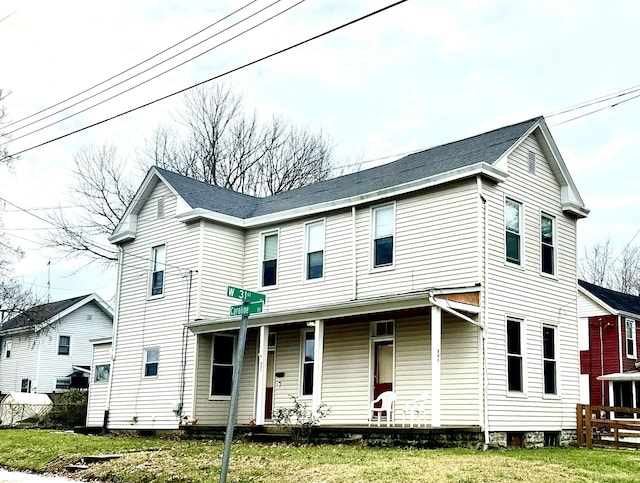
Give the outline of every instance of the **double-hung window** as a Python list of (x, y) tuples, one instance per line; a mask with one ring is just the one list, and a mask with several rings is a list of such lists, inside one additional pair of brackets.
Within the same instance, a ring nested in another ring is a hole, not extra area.
[(515, 392), (523, 392), (524, 385), (523, 366), (522, 337), (522, 320), (507, 319), (507, 352), (508, 390)]
[(20, 392), (25, 393), (30, 393), (31, 391), (31, 380), (27, 378), (23, 378), (21, 381), (21, 388)]
[(264, 287), (277, 285), (277, 269), (278, 247), (278, 233), (271, 233), (263, 235), (262, 258), (262, 286)]
[(383, 206), (372, 208), (373, 224), (373, 256), (374, 260), (373, 267), (379, 267), (390, 266), (393, 264), (394, 244), (394, 204), (385, 205)]
[(70, 349), (71, 337), (69, 336), (61, 335), (59, 336), (58, 345), (58, 355), (70, 355)]
[(211, 385), (210, 396), (231, 396), (234, 363), (233, 365), (234, 345), (234, 336), (220, 335), (213, 335), (212, 354)]
[(627, 357), (632, 358), (637, 358), (636, 345), (636, 321), (632, 319), (625, 319), (625, 331), (626, 351)]
[(522, 231), (522, 205), (519, 203), (510, 199), (506, 199), (505, 206), (505, 243), (506, 261), (516, 264), (521, 265), (522, 261), (522, 239), (521, 235)]
[(302, 396), (312, 396), (313, 394), (314, 371), (315, 357), (315, 334), (313, 329), (311, 329), (302, 331), (302, 383), (301, 392)]
[(541, 217), (541, 268), (543, 273), (551, 275), (554, 275), (555, 271), (555, 249), (554, 242), (555, 238), (554, 233), (554, 219), (543, 214)]
[(159, 355), (159, 348), (148, 348), (144, 350), (144, 377), (154, 377), (158, 375)]
[(12, 341), (6, 341), (5, 344), (5, 358), (7, 358), (7, 359), (11, 357), (12, 345)]
[(151, 260), (152, 264), (151, 269), (151, 295), (154, 296), (162, 295), (164, 290), (166, 247), (165, 245), (161, 245), (152, 248), (152, 256)]
[(317, 221), (306, 225), (306, 279), (310, 280), (322, 278), (324, 273), (324, 256), (325, 228), (324, 221)]
[(554, 327), (545, 325), (543, 328), (543, 361), (544, 383), (544, 394), (557, 394), (556, 343), (556, 328)]

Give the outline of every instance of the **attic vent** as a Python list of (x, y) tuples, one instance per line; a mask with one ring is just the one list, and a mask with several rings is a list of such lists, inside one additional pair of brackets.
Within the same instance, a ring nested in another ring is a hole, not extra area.
[(87, 314), (86, 320), (90, 321), (91, 319), (92, 321), (92, 314)]
[(533, 151), (528, 151), (528, 170), (531, 174), (535, 174), (536, 162), (536, 155)]
[(165, 207), (164, 198), (159, 198), (157, 201), (157, 219), (160, 219), (164, 217), (164, 209)]

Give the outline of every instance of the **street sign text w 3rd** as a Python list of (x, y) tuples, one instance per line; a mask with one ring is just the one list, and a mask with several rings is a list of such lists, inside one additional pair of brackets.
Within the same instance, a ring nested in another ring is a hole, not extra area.
[(246, 302), (266, 302), (266, 297), (264, 294), (243, 289), (231, 286), (228, 286), (227, 291), (227, 295), (230, 297), (242, 300)]

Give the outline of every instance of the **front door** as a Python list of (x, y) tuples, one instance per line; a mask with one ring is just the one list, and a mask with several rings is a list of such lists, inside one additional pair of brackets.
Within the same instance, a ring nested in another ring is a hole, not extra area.
[(374, 364), (374, 380), (373, 395), (374, 399), (383, 392), (393, 390), (393, 355), (394, 349), (392, 340), (386, 340), (382, 341), (376, 341), (374, 344), (374, 355), (375, 359)]
[(267, 354), (266, 377), (265, 411), (265, 419), (270, 420), (272, 419), (273, 405), (274, 376), (275, 374), (274, 367), (275, 369), (275, 350), (269, 349)]

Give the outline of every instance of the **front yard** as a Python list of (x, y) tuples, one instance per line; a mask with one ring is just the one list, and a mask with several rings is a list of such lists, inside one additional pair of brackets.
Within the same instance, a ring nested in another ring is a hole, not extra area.
[[(314, 446), (302, 447), (246, 443), (233, 444), (228, 481), (257, 482), (301, 481), (316, 482), (389, 482), (408, 481), (441, 482), (579, 482), (637, 482), (640, 474), (640, 451), (589, 450), (572, 448), (558, 448), (531, 450), (478, 451), (455, 449), (432, 450), (363, 448), (355, 446)], [(133, 438), (83, 435), (37, 430), (1, 430), (0, 435), (0, 467), (41, 472), (61, 473), (68, 464), (78, 462), (84, 455), (121, 454), (121, 458), (93, 465), (72, 477), (123, 482), (218, 482), (223, 446), (220, 441), (185, 441), (151, 438)]]

